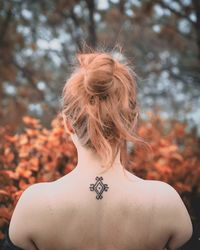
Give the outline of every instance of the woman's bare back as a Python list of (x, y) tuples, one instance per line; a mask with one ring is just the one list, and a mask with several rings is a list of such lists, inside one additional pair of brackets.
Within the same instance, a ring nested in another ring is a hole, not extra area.
[(39, 249), (46, 250), (65, 250), (69, 249), (106, 250), (160, 250), (164, 248), (170, 236), (169, 228), (164, 224), (166, 220), (160, 217), (157, 208), (157, 195), (160, 185), (165, 185), (165, 183), (157, 181), (148, 181), (139, 178), (126, 171), (129, 179), (124, 178), (120, 180), (110, 179), (103, 175), (103, 183), (108, 185), (108, 191), (102, 193), (103, 198), (98, 200), (96, 192), (92, 192), (89, 188), (91, 184), (96, 182), (95, 177), (91, 178), (84, 178), (71, 174), (69, 174), (52, 183), (47, 183), (40, 202), (43, 206), (43, 210), (40, 214), (41, 218), (38, 217), (37, 227), (32, 237)]

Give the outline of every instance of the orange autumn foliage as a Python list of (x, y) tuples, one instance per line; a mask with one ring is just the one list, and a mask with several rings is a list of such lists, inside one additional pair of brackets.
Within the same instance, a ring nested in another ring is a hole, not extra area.
[[(0, 128), (0, 138), (1, 142), (0, 147), (0, 239), (4, 238), (3, 237), (2, 229), (9, 223), (14, 208), (20, 196), (27, 187), (38, 182), (49, 182), (57, 179), (70, 172), (77, 165), (77, 158), (76, 149), (69, 137), (65, 132), (60, 114), (59, 114), (51, 123), (51, 129), (44, 128), (37, 119), (26, 116), (23, 119), (24, 128), (23, 132), (12, 135), (8, 133), (5, 127)], [(175, 121), (164, 120), (157, 116), (150, 114), (148, 121), (141, 121), (138, 127), (138, 134), (144, 138), (150, 145), (152, 149), (152, 154), (147, 154), (144, 149), (138, 146), (133, 147), (129, 155), (129, 163), (126, 167), (138, 176), (145, 179), (154, 179), (164, 181), (172, 185), (182, 196), (190, 207), (188, 198), (194, 187), (198, 190), (198, 196), (200, 193), (200, 157), (199, 153), (200, 139), (196, 134), (195, 129), (187, 132), (187, 124), (182, 123)]]

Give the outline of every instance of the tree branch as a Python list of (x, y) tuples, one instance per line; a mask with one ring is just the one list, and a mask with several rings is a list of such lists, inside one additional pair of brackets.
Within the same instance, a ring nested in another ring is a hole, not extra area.
[(2, 24), (0, 31), (1, 36), (0, 37), (0, 47), (2, 43), (3, 45), (4, 40), (8, 27), (10, 21), (12, 16), (12, 6), (10, 3), (8, 9), (6, 12), (6, 16)]
[[(80, 29), (80, 24), (73, 10), (73, 7), (70, 11), (70, 13), (68, 16), (66, 13), (62, 12), (60, 13), (62, 16), (63, 17), (66, 19), (71, 18), (73, 22), (76, 29)], [(81, 39), (79, 35), (77, 35), (77, 32), (75, 36), (74, 33), (74, 32), (70, 26), (68, 24), (68, 28), (72, 37), (72, 38), (75, 42), (78, 48), (80, 49), (81, 47)]]
[(189, 16), (176, 10), (168, 5), (162, 1), (157, 1), (158, 4), (162, 6), (162, 7), (167, 9), (169, 10), (177, 16), (183, 18), (187, 19), (193, 26), (195, 26), (195, 22), (190, 19)]
[(97, 47), (96, 46), (97, 41), (96, 28), (94, 17), (95, 8), (95, 4), (94, 0), (86, 0), (86, 3), (88, 7), (89, 13), (89, 28), (88, 26), (89, 30), (89, 44), (92, 45), (93, 48)]
[(196, 20), (195, 26), (197, 37), (196, 42), (197, 40), (198, 52), (198, 58), (200, 62), (200, 4), (199, 0), (192, 0), (194, 6), (194, 10), (196, 14), (197, 22)]

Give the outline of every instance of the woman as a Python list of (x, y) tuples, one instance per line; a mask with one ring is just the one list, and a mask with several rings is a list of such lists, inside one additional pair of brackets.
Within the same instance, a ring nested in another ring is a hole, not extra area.
[(24, 191), (17, 204), (12, 216), (6, 240), (4, 249), (51, 250), (129, 250), (146, 250), (177, 249), (190, 239), (193, 230), (190, 218), (185, 206), (176, 190), (168, 184), (161, 181), (149, 180), (144, 180), (131, 173), (124, 168), (126, 160), (125, 153), (128, 140), (134, 143), (144, 143), (140, 137), (135, 134), (134, 130), (138, 115), (138, 108), (136, 100), (136, 89), (135, 74), (126, 63), (121, 63), (108, 52), (92, 52), (87, 54), (77, 54), (78, 63), (63, 89), (62, 102), (62, 115), (66, 131), (71, 137), (77, 149), (78, 157), (78, 163), (75, 169), (65, 176), (53, 182), (34, 184)]

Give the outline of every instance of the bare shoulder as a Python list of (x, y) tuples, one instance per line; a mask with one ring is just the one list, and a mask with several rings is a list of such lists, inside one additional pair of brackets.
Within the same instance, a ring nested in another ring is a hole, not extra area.
[[(49, 193), (50, 183), (46, 182), (41, 182), (43, 183), (35, 183), (31, 185), (26, 189), (25, 190), (20, 197), (17, 203), (15, 210), (19, 211), (26, 213), (28, 218), (30, 217), (34, 219), (33, 220), (37, 218), (39, 213), (40, 215), (44, 210), (44, 213), (47, 205), (47, 198), (48, 198), (47, 194)], [(32, 221), (32, 220), (33, 219), (29, 220)]]
[(163, 226), (169, 232), (171, 241), (169, 243), (170, 249), (176, 249), (181, 246), (190, 239), (193, 233), (193, 228), (189, 213), (186, 206), (183, 201), (180, 195), (175, 188), (167, 183), (160, 181), (148, 181), (148, 185), (152, 187), (155, 193), (155, 208), (156, 206), (155, 213), (157, 218), (159, 218), (158, 223)]
[(43, 183), (37, 183), (30, 186), (26, 189), (24, 191), (17, 202), (17, 203), (13, 212), (12, 215), (9, 226), (9, 235), (12, 241), (15, 244), (22, 247), (24, 249), (35, 249), (30, 240), (30, 238), (32, 234), (32, 227), (33, 223), (37, 217), (40, 204), (41, 199), (42, 201), (42, 196), (45, 184)]
[(37, 194), (39, 194), (36, 192), (43, 190), (47, 187), (49, 183), (47, 182), (41, 182), (39, 183), (35, 183), (29, 186), (25, 191), (26, 192), (28, 192), (32, 194), (32, 195)]
[(159, 203), (162, 205), (162, 204), (166, 206), (167, 204), (167, 208), (169, 208), (171, 207), (172, 209), (185, 206), (181, 197), (177, 190), (172, 186), (169, 184), (165, 182), (156, 180), (151, 180), (153, 181), (147, 181), (152, 187), (155, 193)]
[(168, 213), (177, 211), (178, 208), (178, 211), (182, 210), (186, 210), (185, 204), (184, 203), (180, 195), (174, 187), (167, 183), (162, 181), (154, 180), (146, 180), (146, 184), (148, 187), (154, 193), (155, 199), (156, 204), (157, 202), (157, 206), (160, 210), (161, 208), (163, 212), (167, 211)]
[(47, 184), (45, 183), (36, 183), (29, 186), (29, 187), (24, 190), (19, 199), (16, 205), (15, 210), (19, 208), (18, 207), (30, 206), (34, 204), (35, 204), (36, 199), (40, 198), (46, 188), (45, 188)]
[[(43, 195), (44, 196), (46, 191), (48, 188), (50, 183), (44, 182), (40, 183), (36, 183), (29, 186), (22, 194), (22, 200), (24, 197), (30, 201), (28, 202), (34, 203), (36, 201), (38, 202), (43, 199)], [(20, 198), (21, 200), (21, 197)]]
[(170, 185), (169, 184), (162, 181), (154, 180), (147, 180), (134, 176), (131, 179), (139, 184), (143, 190), (145, 190), (148, 192), (152, 193), (152, 195), (158, 197), (166, 199), (166, 198), (170, 198), (171, 195), (174, 196), (178, 195), (177, 191)]
[(174, 187), (167, 183), (162, 181), (156, 180), (145, 180), (145, 182), (144, 182), (147, 187), (151, 189), (151, 191), (154, 191), (155, 195), (161, 199), (161, 200), (164, 199), (164, 200), (169, 199), (171, 200), (173, 198), (177, 200), (178, 201), (180, 201), (180, 196)]

